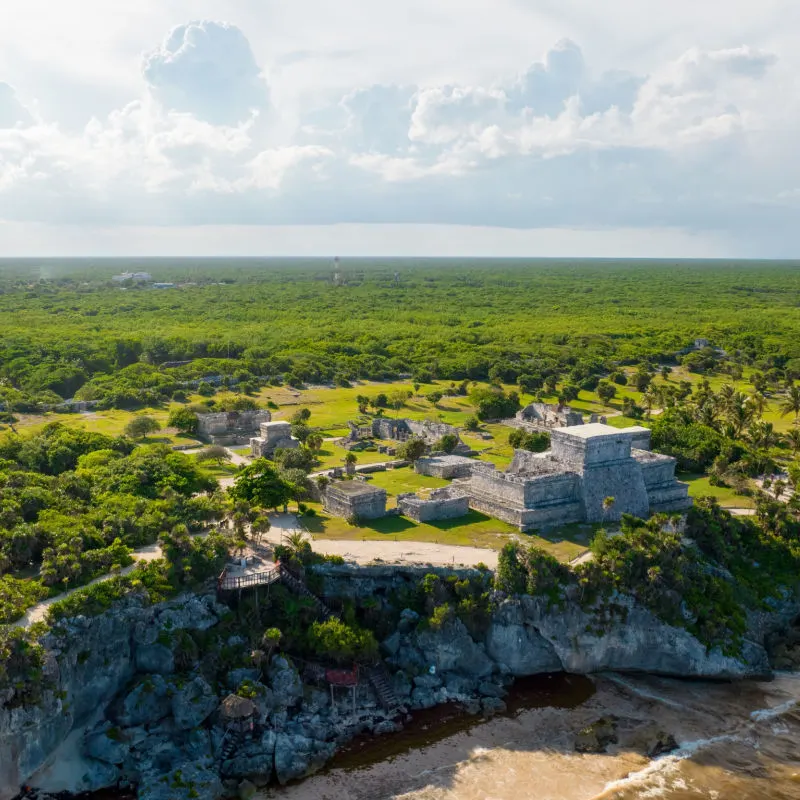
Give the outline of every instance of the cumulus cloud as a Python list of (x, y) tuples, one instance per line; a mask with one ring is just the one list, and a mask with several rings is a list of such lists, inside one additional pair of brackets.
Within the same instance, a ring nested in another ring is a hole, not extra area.
[(15, 89), (10, 84), (0, 81), (0, 129), (5, 128), (11, 128), (16, 126), (29, 124), (33, 121), (30, 113), (26, 107), (22, 104), (17, 96)]
[(247, 38), (239, 28), (229, 23), (202, 20), (175, 27), (161, 46), (146, 56), (143, 63), (143, 74), (153, 94), (167, 109), (191, 113), (200, 119), (216, 124), (232, 125), (247, 119), (252, 113), (265, 110), (269, 103), (268, 89)]
[(746, 47), (712, 50), (690, 50), (644, 74), (593, 71), (578, 45), (565, 39), (520, 74), (489, 85), (373, 85), (346, 90), (292, 128), (266, 129), (251, 112), (268, 108), (267, 87), (246, 38), (236, 27), (222, 23), (196, 22), (175, 29), (160, 48), (145, 58), (143, 96), (73, 133), (22, 114), (18, 99), (0, 83), (0, 218), (39, 221), (145, 224), (411, 222), (530, 227), (662, 225), (745, 229), (749, 226), (784, 224), (787, 209), (795, 210), (800, 176), (792, 165), (790, 145), (775, 148), (761, 94), (778, 62), (775, 55)]

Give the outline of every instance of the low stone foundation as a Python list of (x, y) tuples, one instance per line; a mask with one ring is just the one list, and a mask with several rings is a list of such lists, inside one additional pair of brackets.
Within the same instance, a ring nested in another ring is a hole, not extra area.
[(419, 522), (426, 522), (460, 517), (466, 515), (469, 511), (469, 498), (464, 492), (452, 487), (445, 487), (431, 492), (429, 498), (423, 498), (414, 493), (402, 494), (398, 496), (397, 501), (401, 514)]

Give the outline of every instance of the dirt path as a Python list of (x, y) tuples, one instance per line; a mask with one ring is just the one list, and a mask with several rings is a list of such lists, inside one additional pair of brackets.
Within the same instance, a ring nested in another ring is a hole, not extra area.
[(452, 566), (456, 565), (473, 566), (482, 563), (492, 569), (496, 568), (498, 555), (497, 551), (475, 547), (450, 545), (408, 541), (372, 541), (316, 539), (306, 532), (295, 515), (290, 513), (270, 515), (272, 527), (264, 539), (273, 544), (278, 544), (289, 535), (299, 531), (313, 542), (313, 549), (317, 552), (328, 555), (338, 555), (361, 564), (376, 562), (403, 564), (429, 564), (439, 566)]
[(246, 457), (242, 455), (237, 453), (229, 448), (225, 448), (233, 464), (238, 466), (241, 465), (246, 465), (252, 463)]
[[(78, 590), (107, 580), (114, 575), (106, 574), (96, 578), (87, 584), (69, 590), (54, 597), (44, 600), (29, 608), (25, 614), (18, 620), (10, 625), (12, 626), (27, 627), (34, 623), (43, 621), (50, 605), (71, 595)], [(122, 575), (129, 574), (139, 562), (146, 562), (162, 558), (161, 546), (153, 544), (131, 553), (134, 563), (124, 568), (117, 574)]]

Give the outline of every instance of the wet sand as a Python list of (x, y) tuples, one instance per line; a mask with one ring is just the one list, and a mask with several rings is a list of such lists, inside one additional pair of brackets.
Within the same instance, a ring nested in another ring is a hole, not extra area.
[[(621, 800), (649, 797), (677, 799), (705, 797), (720, 800), (788, 800), (800, 798), (800, 675), (782, 675), (770, 683), (735, 684), (679, 681), (670, 679), (608, 675), (595, 678), (596, 691), (589, 699), (573, 708), (540, 707), (521, 710), (511, 716), (493, 719), (435, 740), (389, 756), (380, 743), (374, 752), (376, 763), (370, 763), (367, 751), (362, 752), (359, 765), (347, 764), (348, 752), (326, 772), (293, 786), (268, 790), (259, 797), (280, 800), (378, 800), (393, 798), (408, 800)], [(617, 716), (619, 742), (599, 756), (574, 752), (574, 734), (601, 716)], [(675, 735), (681, 749), (652, 760), (643, 753), (657, 728)]]

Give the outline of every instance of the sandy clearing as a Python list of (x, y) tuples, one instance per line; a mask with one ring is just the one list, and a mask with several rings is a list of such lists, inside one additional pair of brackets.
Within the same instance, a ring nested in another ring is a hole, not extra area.
[(439, 566), (475, 566), (481, 562), (492, 569), (497, 567), (498, 551), (482, 548), (408, 541), (371, 541), (315, 539), (304, 530), (294, 514), (275, 514), (270, 516), (272, 527), (264, 539), (273, 544), (280, 544), (283, 538), (294, 532), (301, 532), (313, 542), (313, 549), (317, 552), (328, 555), (339, 555), (346, 559), (361, 564), (366, 564), (378, 561), (397, 564), (427, 564)]

